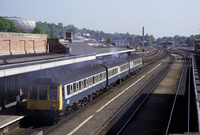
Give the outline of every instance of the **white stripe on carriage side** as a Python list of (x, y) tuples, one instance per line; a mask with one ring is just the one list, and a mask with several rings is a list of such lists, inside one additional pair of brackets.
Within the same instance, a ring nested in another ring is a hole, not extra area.
[(127, 90), (138, 82), (146, 76), (144, 75), (136, 81), (131, 85), (124, 90), (112, 99), (109, 101), (99, 109), (95, 112), (99, 112), (100, 111), (113, 101)]
[(73, 134), (80, 128), (94, 116), (95, 115), (92, 115), (89, 117), (76, 127), (74, 130), (67, 134), (68, 135), (72, 135)]

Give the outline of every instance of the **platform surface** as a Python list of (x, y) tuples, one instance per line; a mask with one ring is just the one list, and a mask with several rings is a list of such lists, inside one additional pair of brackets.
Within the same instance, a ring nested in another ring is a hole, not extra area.
[(11, 103), (7, 105), (6, 104), (6, 109), (2, 110), (2, 108), (0, 108), (0, 129), (1, 129), (21, 119), (25, 117), (27, 113), (26, 106), (26, 100), (23, 100), (22, 107), (22, 108), (17, 116), (16, 111), (16, 102)]

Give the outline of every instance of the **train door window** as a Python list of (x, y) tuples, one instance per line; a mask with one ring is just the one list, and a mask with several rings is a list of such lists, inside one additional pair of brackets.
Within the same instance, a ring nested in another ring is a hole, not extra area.
[(80, 80), (78, 84), (79, 84), (79, 90), (81, 90), (82, 89), (81, 82)]
[(33, 86), (31, 87), (30, 88), (30, 99), (37, 99), (38, 86), (37, 88), (37, 86)]
[(62, 86), (62, 94), (63, 98), (66, 97), (67, 93), (66, 95), (65, 87), (63, 88)]
[(70, 95), (70, 85), (67, 85), (67, 95)]
[(49, 89), (49, 99), (52, 100), (57, 100), (57, 87), (55, 86), (51, 86)]
[(40, 86), (39, 91), (39, 99), (42, 100), (46, 100), (47, 98), (47, 87), (45, 86)]
[(75, 93), (77, 89), (76, 83), (73, 83), (73, 89)]

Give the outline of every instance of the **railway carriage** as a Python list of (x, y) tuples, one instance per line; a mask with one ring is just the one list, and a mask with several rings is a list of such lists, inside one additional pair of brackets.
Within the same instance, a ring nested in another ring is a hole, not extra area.
[(96, 91), (105, 87), (106, 87), (106, 69), (104, 66), (100, 65), (93, 65), (95, 66), (86, 67), (81, 69), (81, 68), (67, 72), (64, 73), (59, 75), (51, 76), (43, 78), (39, 78), (34, 81), (33, 84), (29, 85), (29, 88), (27, 102), (27, 109), (34, 111), (34, 114), (45, 115), (47, 115), (51, 117), (55, 117), (56, 114), (63, 111), (64, 110), (69, 106), (78, 101), (84, 101), (84, 97), (86, 97)]
[(107, 84), (108, 82), (107, 86), (108, 85), (115, 83), (123, 77), (129, 74), (129, 63), (127, 59), (121, 58), (123, 59), (118, 58), (117, 60), (115, 59), (116, 60), (112, 60), (112, 63), (108, 62), (103, 63), (103, 64), (106, 68), (108, 73), (107, 79), (108, 77), (108, 81)]
[(142, 60), (140, 56), (136, 55), (131, 55), (126, 58), (129, 60), (130, 68), (130, 73), (134, 72), (141, 67), (142, 67)]

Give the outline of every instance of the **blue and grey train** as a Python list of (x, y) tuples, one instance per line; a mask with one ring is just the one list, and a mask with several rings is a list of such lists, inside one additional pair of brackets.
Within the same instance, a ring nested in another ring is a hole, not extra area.
[(104, 61), (100, 64), (96, 64), (91, 66), (87, 66), (80, 68), (64, 72), (62, 74), (56, 75), (49, 77), (38, 78), (31, 84), (29, 86), (27, 101), (27, 109), (31, 110), (35, 115), (42, 114), (48, 117), (52, 117), (54, 118), (61, 114), (66, 114), (80, 106), (84, 106), (88, 101), (92, 100), (97, 93), (98, 92), (105, 89), (109, 86), (119, 81), (130, 74), (140, 69), (142, 65), (142, 60), (140, 56), (136, 55), (131, 55), (124, 58), (118, 58), (114, 60)]

